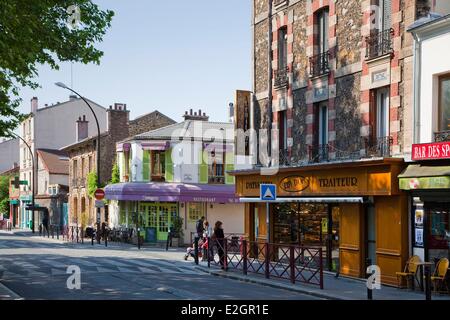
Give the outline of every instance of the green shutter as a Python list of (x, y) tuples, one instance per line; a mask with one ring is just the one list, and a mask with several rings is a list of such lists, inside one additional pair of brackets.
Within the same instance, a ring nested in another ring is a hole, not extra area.
[(150, 179), (149, 171), (150, 169), (150, 151), (148, 150), (143, 150), (143, 170), (142, 168), (143, 176), (143, 180), (145, 181), (149, 181)]
[(171, 156), (172, 152), (172, 149), (169, 149), (165, 151), (165, 181), (168, 182), (173, 182), (173, 164)]
[(227, 152), (225, 156), (225, 183), (228, 184), (234, 184), (235, 182), (234, 176), (228, 174), (227, 172), (230, 171), (234, 170), (234, 152)]
[(206, 161), (205, 160), (207, 156), (207, 151), (200, 150), (200, 159), (199, 178), (199, 183), (208, 183), (208, 165)]

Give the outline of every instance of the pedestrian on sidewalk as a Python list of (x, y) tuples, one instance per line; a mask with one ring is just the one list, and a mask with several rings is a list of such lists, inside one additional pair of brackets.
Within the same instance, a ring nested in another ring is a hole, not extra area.
[(215, 224), (213, 237), (215, 242), (217, 243), (219, 259), (220, 265), (221, 263), (221, 268), (224, 269), (225, 267), (225, 261), (226, 257), (224, 255), (224, 246), (225, 240), (223, 228), (223, 224), (221, 221), (217, 221)]
[(203, 242), (207, 245), (203, 246), (203, 254), (202, 261), (206, 261), (208, 256), (208, 248), (209, 250), (208, 241), (209, 237), (211, 237), (212, 233), (212, 229), (207, 220), (205, 220), (204, 223)]
[(45, 232), (44, 234), (46, 233), (49, 238), (49, 214), (48, 209), (45, 209), (44, 212), (43, 221), (42, 219), (42, 224), (44, 228), (43, 232)]
[(203, 216), (197, 221), (196, 226), (196, 230), (198, 239), (203, 237), (203, 233), (205, 229), (204, 230), (204, 225), (205, 217)]

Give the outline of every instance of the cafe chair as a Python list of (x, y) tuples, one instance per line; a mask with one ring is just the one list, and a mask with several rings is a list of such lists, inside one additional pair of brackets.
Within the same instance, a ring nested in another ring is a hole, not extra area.
[(432, 276), (431, 275), (431, 280), (433, 284), (433, 288), (435, 293), (443, 287), (445, 287), (447, 291), (448, 294), (449, 292), (449, 287), (447, 282), (446, 284), (446, 275), (448, 271), (449, 265), (449, 260), (446, 258), (440, 258), (438, 262)]
[(409, 287), (408, 285), (411, 280), (411, 286), (413, 289), (414, 285), (414, 281), (416, 281), (419, 285), (419, 282), (417, 278), (418, 265), (421, 261), (419, 256), (415, 255), (413, 255), (407, 262), (406, 264), (403, 272), (396, 272), (396, 273), (398, 284), (399, 289), (401, 286), (402, 279), (405, 278), (407, 282), (407, 287)]

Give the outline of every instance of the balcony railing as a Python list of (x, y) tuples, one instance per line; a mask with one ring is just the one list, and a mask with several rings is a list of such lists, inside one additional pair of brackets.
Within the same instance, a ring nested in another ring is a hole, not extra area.
[(224, 184), (225, 182), (225, 177), (223, 176), (209, 176), (208, 179), (208, 183), (213, 184)]
[(326, 52), (313, 56), (309, 58), (310, 74), (311, 77), (314, 77), (319, 76), (325, 74), (329, 72), (329, 51), (326, 51)]
[(78, 185), (78, 179), (76, 178), (72, 178), (71, 185), (73, 187), (77, 187)]
[(390, 157), (391, 155), (391, 147), (393, 143), (393, 138), (389, 136), (385, 137), (380, 137), (372, 140), (372, 139), (365, 138), (365, 143), (366, 157)]
[(450, 131), (441, 131), (439, 132), (435, 132), (434, 135), (434, 141), (437, 142), (443, 142), (450, 141)]
[(391, 27), (391, 29), (374, 33), (366, 38), (366, 59), (371, 59), (375, 58), (392, 53), (393, 51), (392, 38), (394, 31)]
[(280, 68), (279, 70), (275, 71), (275, 75), (274, 86), (276, 88), (282, 87), (286, 87), (288, 85), (289, 79), (288, 74), (289, 68), (287, 67), (283, 67), (285, 68)]
[(288, 149), (280, 149), (279, 152), (279, 165), (282, 166), (287, 166), (291, 165), (291, 158), (290, 160)]
[(72, 185), (70, 186), (75, 187), (83, 188), (86, 187), (86, 178), (72, 178)]
[(324, 144), (322, 145), (315, 145), (317, 146), (310, 145), (308, 146), (309, 158), (309, 162), (312, 163), (326, 162), (329, 161), (329, 154), (330, 148), (329, 144)]

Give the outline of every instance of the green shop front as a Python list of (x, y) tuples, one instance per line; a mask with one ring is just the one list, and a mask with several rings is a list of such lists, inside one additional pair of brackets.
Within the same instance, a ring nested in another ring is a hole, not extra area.
[[(413, 145), (413, 158), (416, 162), (409, 165), (399, 176), (400, 189), (404, 190), (409, 192), (410, 197), (411, 253), (417, 255), (424, 261), (436, 262), (439, 258), (445, 258), (450, 259), (450, 158), (445, 158), (450, 156), (450, 142), (440, 143), (421, 144)], [(444, 150), (449, 150), (448, 155)]]

